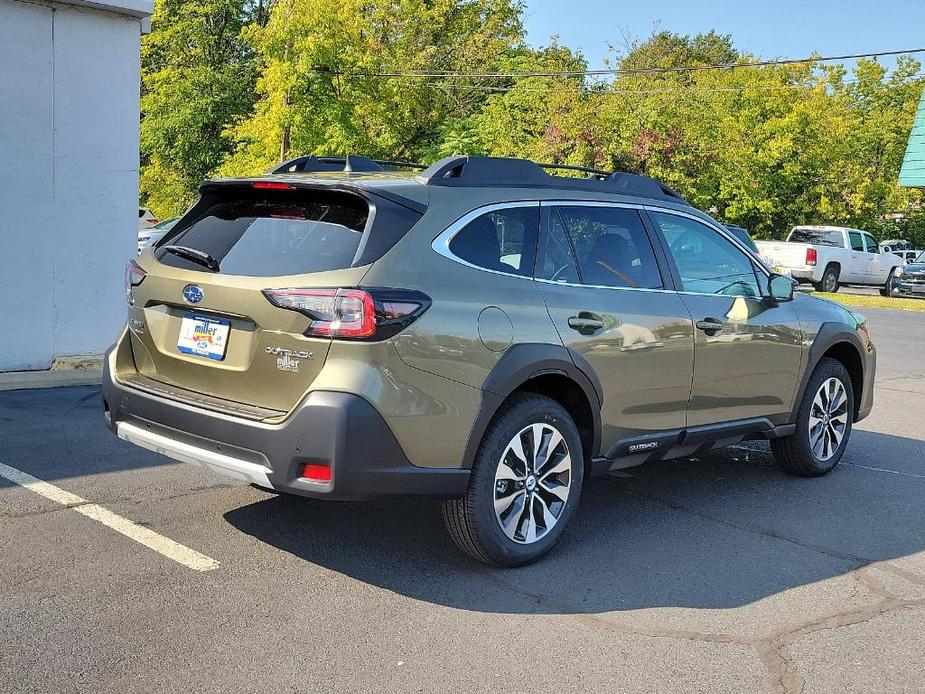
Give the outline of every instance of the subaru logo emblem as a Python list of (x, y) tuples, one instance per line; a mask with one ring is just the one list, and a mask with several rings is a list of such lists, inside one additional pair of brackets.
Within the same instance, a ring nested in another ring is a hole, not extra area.
[(185, 286), (182, 292), (183, 297), (186, 302), (190, 304), (196, 304), (200, 302), (204, 296), (201, 288), (194, 284), (190, 284)]

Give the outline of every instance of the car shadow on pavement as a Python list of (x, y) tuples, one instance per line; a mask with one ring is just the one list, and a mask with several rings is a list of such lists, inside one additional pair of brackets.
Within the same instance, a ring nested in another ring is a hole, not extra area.
[[(173, 464), (170, 460), (117, 439), (108, 430), (103, 415), (101, 388), (97, 386), (86, 386), (0, 392), (0, 461), (44, 480), (51, 481), (85, 475), (92, 475)], [(0, 477), (0, 488), (10, 486), (11, 482)]]
[[(925, 550), (925, 441), (856, 430), (843, 465), (825, 478), (805, 479), (785, 475), (773, 464), (766, 442), (712, 452), (705, 457), (651, 464), (628, 471), (625, 477), (592, 480), (585, 488), (577, 515), (557, 548), (536, 565), (508, 570), (489, 568), (470, 560), (455, 548), (443, 528), (438, 502), (423, 500), (334, 503), (277, 495), (228, 512), (224, 517), (237, 529), (303, 560), (417, 600), (473, 611), (524, 613), (591, 613), (669, 606), (717, 609), (741, 606), (788, 589), (839, 575), (873, 562), (893, 559)], [(872, 467), (894, 470), (903, 474), (875, 471)], [(883, 457), (895, 450), (895, 460)]]

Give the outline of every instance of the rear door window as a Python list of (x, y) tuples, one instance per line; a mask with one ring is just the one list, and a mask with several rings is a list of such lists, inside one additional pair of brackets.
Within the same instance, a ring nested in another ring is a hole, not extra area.
[(571, 245), (560, 217), (556, 210), (546, 207), (544, 211), (544, 222), (537, 259), (536, 278), (556, 282), (572, 284), (578, 284), (580, 280)]
[(662, 281), (652, 247), (638, 212), (633, 209), (604, 206), (576, 206), (559, 206), (552, 214), (558, 213), (570, 239), (574, 250), (583, 284), (596, 286), (642, 288), (662, 288)]
[(851, 245), (852, 250), (861, 252), (865, 251), (864, 245), (861, 234), (857, 232), (849, 232), (849, 241)]
[(369, 217), (369, 204), (358, 196), (344, 192), (303, 190), (289, 191), (232, 189), (203, 199), (158, 246), (156, 258), (166, 265), (193, 270), (205, 270), (201, 264), (167, 251), (166, 246), (181, 246), (208, 254), (217, 262), (221, 274), (257, 276), (271, 276), (309, 273), (348, 268), (352, 266), (364, 235)]

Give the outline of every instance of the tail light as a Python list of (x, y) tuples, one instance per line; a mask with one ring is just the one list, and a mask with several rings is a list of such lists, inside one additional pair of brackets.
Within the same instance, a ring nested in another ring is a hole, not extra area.
[(256, 189), (271, 190), (294, 190), (295, 186), (286, 183), (270, 181), (258, 181), (253, 183), (252, 184), (252, 188)]
[(130, 305), (134, 305), (133, 289), (142, 283), (146, 276), (145, 271), (134, 261), (129, 261), (125, 267), (124, 278), (124, 287), (127, 301)]
[(817, 262), (817, 249), (810, 247), (806, 249), (806, 253), (805, 264), (811, 266), (815, 266)]
[(313, 288), (290, 288), (286, 289), (267, 289), (262, 292), (272, 304), (280, 308), (298, 311), (312, 320), (304, 335), (359, 340), (380, 340), (393, 336), (409, 325), (428, 309), (431, 303), (430, 298), (420, 292), (410, 290), (378, 289), (365, 290), (344, 288), (319, 289)]

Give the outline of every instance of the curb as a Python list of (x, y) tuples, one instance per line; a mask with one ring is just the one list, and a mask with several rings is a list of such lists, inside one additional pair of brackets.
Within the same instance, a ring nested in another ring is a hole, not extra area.
[(6, 391), (90, 385), (100, 385), (102, 380), (102, 356), (82, 356), (80, 357), (64, 357), (56, 359), (51, 369), (39, 371), (0, 372), (0, 391)]

